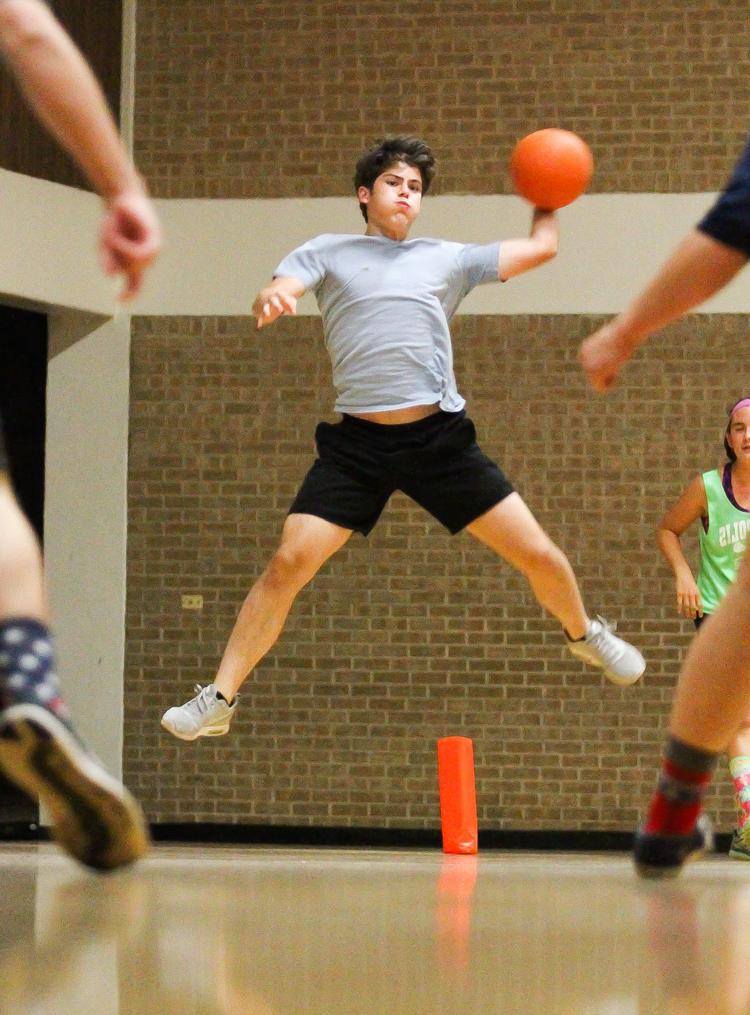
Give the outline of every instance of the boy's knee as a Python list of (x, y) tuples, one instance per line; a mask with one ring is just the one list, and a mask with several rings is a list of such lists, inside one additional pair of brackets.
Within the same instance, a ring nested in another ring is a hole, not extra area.
[(270, 561), (265, 574), (266, 580), (278, 588), (285, 589), (299, 587), (307, 582), (317, 569), (313, 555), (303, 549), (282, 546), (276, 552)]
[(528, 571), (533, 574), (555, 575), (566, 566), (566, 557), (557, 545), (546, 537), (534, 544), (527, 553), (526, 564)]

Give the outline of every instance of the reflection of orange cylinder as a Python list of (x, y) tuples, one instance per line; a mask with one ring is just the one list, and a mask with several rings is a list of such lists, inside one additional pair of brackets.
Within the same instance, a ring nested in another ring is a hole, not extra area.
[(443, 851), (447, 853), (474, 854), (478, 848), (478, 838), (473, 750), (472, 740), (465, 737), (446, 737), (438, 740), (438, 767)]
[(473, 900), (477, 878), (478, 856), (444, 856), (437, 886), (437, 898), (435, 914), (435, 929), (438, 964), (440, 969), (448, 970), (453, 974), (467, 974), (470, 968), (471, 956), (471, 924)]

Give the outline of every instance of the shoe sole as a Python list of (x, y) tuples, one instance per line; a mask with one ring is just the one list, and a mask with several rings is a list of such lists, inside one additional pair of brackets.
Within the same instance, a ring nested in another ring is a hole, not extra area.
[(184, 741), (191, 742), (202, 737), (212, 737), (226, 735), (229, 731), (229, 724), (219, 727), (210, 727), (204, 728), (192, 734), (188, 734), (177, 731), (162, 720), (160, 726), (175, 737)]
[(634, 865), (639, 876), (646, 879), (669, 879), (677, 877), (685, 865), (689, 864), (714, 851), (715, 847), (715, 841), (712, 823), (704, 812), (698, 820), (698, 829), (703, 839), (702, 843), (685, 856), (682, 862), (673, 866), (663, 866), (643, 864), (634, 859)]
[(602, 664), (586, 655), (569, 646), (572, 655), (587, 664), (599, 670), (609, 681), (615, 685), (624, 687), (633, 685), (642, 677), (646, 669), (646, 664), (644, 659), (643, 668), (634, 676), (625, 677), (605, 668)]
[(624, 687), (632, 686), (639, 681), (645, 671), (646, 667), (644, 667), (641, 671), (634, 676), (625, 678), (608, 670), (604, 669), (603, 671), (605, 678), (609, 680), (613, 685)]
[(732, 859), (743, 861), (750, 861), (750, 852), (741, 852), (731, 849), (728, 852), (728, 857)]
[(635, 864), (636, 872), (641, 878), (653, 880), (664, 880), (677, 878), (686, 865), (687, 865), (699, 859), (705, 855), (707, 851), (704, 846), (692, 852), (684, 859), (682, 863), (676, 866), (666, 867), (660, 867), (641, 864), (636, 861)]
[(8, 777), (26, 793), (41, 800), (52, 816), (52, 835), (63, 849), (83, 865), (98, 871), (111, 871), (140, 859), (148, 852), (150, 842), (144, 817), (138, 804), (128, 791), (97, 764), (82, 748), (64, 724), (42, 706), (24, 704), (7, 708), (0, 720), (0, 766)]

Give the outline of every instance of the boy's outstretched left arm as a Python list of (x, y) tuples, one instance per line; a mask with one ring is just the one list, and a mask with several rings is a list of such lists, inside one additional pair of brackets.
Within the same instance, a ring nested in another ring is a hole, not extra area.
[(558, 248), (559, 229), (555, 212), (536, 208), (533, 213), (531, 229), (529, 237), (524, 239), (511, 239), (500, 243), (498, 266), (498, 277), (504, 281), (547, 262), (556, 255)]

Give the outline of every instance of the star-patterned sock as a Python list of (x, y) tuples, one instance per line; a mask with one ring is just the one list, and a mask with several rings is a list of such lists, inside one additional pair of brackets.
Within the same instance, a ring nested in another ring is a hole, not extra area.
[(34, 704), (44, 707), (64, 721), (68, 721), (68, 713), (62, 697), (55, 669), (54, 654), (49, 631), (46, 626), (36, 620), (24, 618), (15, 618), (0, 622), (0, 708), (5, 709), (17, 704)]

